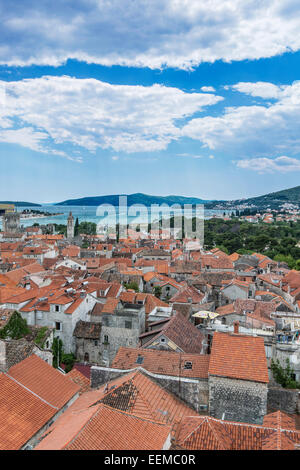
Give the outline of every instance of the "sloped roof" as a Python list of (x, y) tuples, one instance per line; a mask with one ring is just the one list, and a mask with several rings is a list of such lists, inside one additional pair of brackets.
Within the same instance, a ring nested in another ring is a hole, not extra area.
[(97, 323), (87, 322), (80, 320), (76, 323), (76, 325), (73, 334), (73, 336), (78, 337), (76, 338), (94, 339), (96, 340), (100, 338), (101, 328), (101, 323)]
[(66, 376), (74, 382), (74, 383), (80, 387), (80, 395), (85, 392), (89, 391), (90, 389), (90, 380), (76, 368), (73, 368)]
[[(146, 370), (151, 372), (165, 375), (200, 378), (208, 378), (209, 355), (191, 354), (180, 354), (175, 352), (150, 349), (120, 347), (111, 365), (112, 368), (121, 369), (129, 369), (141, 367)], [(191, 369), (186, 369), (185, 366), (186, 361), (191, 363)]]
[(178, 346), (183, 352), (188, 353), (201, 353), (202, 349), (202, 344), (204, 339), (204, 335), (188, 320), (180, 313), (176, 313), (176, 315), (172, 316), (168, 322), (164, 323), (161, 329), (157, 331), (157, 335), (148, 342), (143, 345), (143, 347), (150, 346), (152, 342), (162, 334)]
[(161, 450), (168, 438), (171, 427), (163, 423), (145, 419), (101, 404), (77, 412), (68, 415), (68, 422), (61, 420), (58, 426), (42, 440), (35, 450), (126, 450)]
[(253, 425), (246, 423), (240, 423), (220, 420), (209, 416), (195, 416), (193, 417), (184, 417), (179, 425), (176, 437), (176, 443), (181, 449), (196, 450), (294, 450), (296, 445), (300, 443), (300, 432), (288, 427), (280, 429), (270, 426)]
[(79, 390), (79, 387), (71, 381), (64, 375), (56, 369), (34, 354), (33, 354), (24, 360), (13, 366), (8, 370), (8, 375), (29, 389), (51, 405), (59, 409), (65, 405)]
[(18, 450), (23, 446), (59, 411), (45, 402), (11, 378), (4, 373), (0, 373), (0, 450)]
[[(170, 433), (175, 431), (183, 416), (194, 416), (198, 414), (172, 394), (139, 371), (135, 371), (109, 382), (108, 387), (104, 386), (96, 390), (82, 394), (58, 419), (47, 432), (45, 437), (35, 449), (60, 449), (64, 448), (73, 449), (119, 450), (140, 449), (152, 450), (160, 449)], [(104, 409), (108, 411), (97, 419), (97, 413)], [(162, 427), (153, 426), (154, 428), (142, 423), (153, 423)], [(140, 423), (137, 429), (136, 422)]]
[(213, 375), (267, 383), (269, 383), (267, 363), (265, 352), (264, 341), (263, 337), (246, 336), (246, 335), (215, 332), (213, 338), (212, 348), (209, 369), (209, 375)]

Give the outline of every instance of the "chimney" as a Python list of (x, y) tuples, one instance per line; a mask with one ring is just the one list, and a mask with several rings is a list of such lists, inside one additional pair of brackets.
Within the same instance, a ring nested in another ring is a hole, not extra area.
[(234, 324), (234, 334), (238, 334), (239, 332), (239, 321), (235, 321)]

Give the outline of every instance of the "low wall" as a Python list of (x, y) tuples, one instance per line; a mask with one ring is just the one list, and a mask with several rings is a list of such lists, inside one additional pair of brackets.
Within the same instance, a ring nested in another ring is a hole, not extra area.
[(280, 410), (287, 413), (294, 414), (300, 414), (300, 393), (298, 389), (286, 389), (282, 387), (269, 387), (268, 392), (267, 402), (269, 410)]

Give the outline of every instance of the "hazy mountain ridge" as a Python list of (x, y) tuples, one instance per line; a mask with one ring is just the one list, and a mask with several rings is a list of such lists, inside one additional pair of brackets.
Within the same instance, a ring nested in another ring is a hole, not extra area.
[[(141, 193), (136, 193), (127, 195), (127, 205), (138, 204), (142, 204), (148, 207), (153, 204), (162, 204), (164, 203), (170, 205), (177, 204), (181, 205), (188, 204), (204, 204), (211, 209), (220, 204), (229, 205), (233, 206), (242, 204), (255, 205), (258, 207), (276, 206), (281, 203), (289, 203), (300, 204), (300, 186), (295, 187), (255, 197), (228, 201), (222, 200), (206, 200), (199, 198), (179, 196), (174, 195), (166, 196), (158, 196), (148, 195)], [(96, 206), (107, 203), (115, 206), (119, 206), (119, 195), (107, 195), (105, 196), (87, 197), (67, 200), (55, 204), (55, 205), (74, 206)]]
[(0, 201), (0, 204), (14, 204), (16, 208), (17, 207), (41, 207), (41, 204), (28, 202), (20, 201)]

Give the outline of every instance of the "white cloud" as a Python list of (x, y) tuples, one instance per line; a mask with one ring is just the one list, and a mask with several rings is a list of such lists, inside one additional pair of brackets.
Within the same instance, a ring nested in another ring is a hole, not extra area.
[(285, 156), (281, 156), (273, 159), (264, 157), (260, 158), (256, 158), (236, 161), (234, 162), (238, 168), (249, 169), (258, 172), (258, 174), (279, 172), (284, 173), (291, 172), (300, 171), (300, 160), (298, 159)]
[(260, 97), (265, 99), (269, 99), (273, 98), (278, 99), (283, 94), (284, 86), (279, 87), (271, 83), (265, 82), (258, 82), (254, 83), (248, 82), (241, 82), (231, 87), (231, 88), (242, 93), (248, 94), (254, 97)]
[(54, 9), (52, 1), (26, 0), (13, 3), (13, 7), (9, 7), (7, 0), (0, 0), (1, 23), (0, 42), (0, 63), (12, 65), (47, 64), (56, 66), (70, 58), (109, 66), (114, 64), (132, 66), (159, 68), (166, 66), (188, 69), (204, 61), (213, 62), (220, 59), (227, 61), (269, 57), (289, 51), (300, 50), (300, 9), (299, 2), (294, 0), (213, 0), (146, 0), (131, 1), (117, 0), (56, 0)]
[(214, 92), (216, 91), (214, 87), (210, 86), (204, 86), (200, 88), (202, 89), (201, 90), (204, 92)]
[[(181, 131), (176, 120), (188, 117), (224, 99), (211, 94), (186, 93), (176, 88), (154, 85), (150, 87), (136, 86), (114, 85), (93, 79), (79, 79), (68, 77), (49, 77), (30, 79), (14, 82), (0, 82), (6, 88), (6, 101), (0, 115), (0, 140), (18, 143), (34, 150), (64, 154), (59, 147), (63, 144), (72, 144), (76, 150), (81, 147), (93, 152), (100, 148), (110, 148), (117, 152), (121, 151), (125, 152), (152, 151), (165, 149), (170, 142), (181, 137)], [(2, 120), (3, 126), (10, 129), (1, 131)]]
[(273, 88), (269, 86), (267, 91), (262, 89), (261, 84), (255, 84), (237, 85), (237, 89), (250, 93), (258, 94), (270, 97), (271, 91), (278, 94), (278, 98), (271, 104), (266, 102), (265, 105), (253, 105), (232, 107), (226, 108), (223, 114), (217, 117), (208, 116), (201, 118), (192, 119), (182, 128), (182, 135), (198, 140), (206, 147), (212, 150), (219, 150), (229, 155), (245, 158), (271, 155), (278, 156), (288, 153), (294, 155), (300, 153), (300, 81), (295, 81), (292, 85)]
[(196, 159), (200, 159), (204, 157), (203, 155), (196, 155), (185, 153), (181, 153), (183, 154), (178, 154), (176, 155), (180, 157), (191, 158)]

